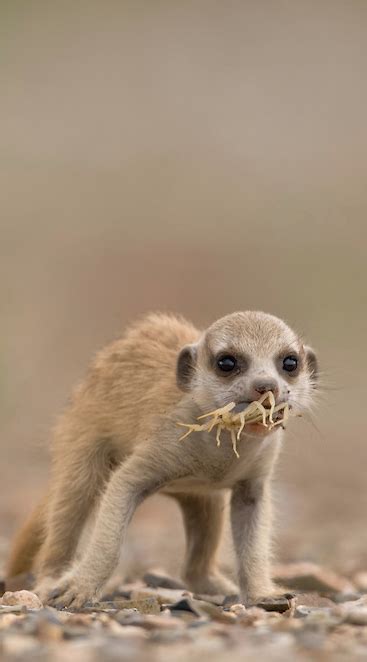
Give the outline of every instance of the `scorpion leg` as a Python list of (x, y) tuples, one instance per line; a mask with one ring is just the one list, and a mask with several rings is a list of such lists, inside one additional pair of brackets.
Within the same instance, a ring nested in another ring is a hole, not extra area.
[(244, 412), (241, 412), (239, 415), (240, 423), (240, 427), (237, 434), (237, 440), (239, 440), (242, 432), (244, 428), (245, 424), (245, 416)]
[(199, 420), (213, 415), (217, 417), (221, 416), (221, 415), (230, 411), (235, 407), (235, 402), (231, 402), (221, 408), (214, 410), (203, 415), (199, 416), (197, 420)]
[(275, 406), (275, 400), (274, 395), (270, 390), (268, 393), (269, 404), (270, 403), (269, 419), (272, 424), (273, 421), (273, 417)]
[(182, 427), (186, 427), (189, 428), (187, 432), (182, 436), (179, 438), (179, 442), (180, 441), (184, 439), (193, 432), (196, 431), (200, 431), (204, 429), (204, 426), (196, 424), (190, 424), (178, 423), (176, 424)]
[[(266, 408), (262, 405), (262, 401), (266, 399), (267, 394), (265, 394), (257, 401), (252, 401), (244, 411), (245, 419), (247, 423), (257, 422), (258, 416), (260, 415), (262, 420), (262, 424), (266, 427), (266, 420), (267, 412)], [(251, 417), (254, 420), (250, 420)]]
[(235, 431), (234, 429), (231, 429), (231, 438), (233, 450), (237, 458), (239, 458), (240, 457), (238, 452), (237, 449), (237, 441)]
[(179, 441), (182, 441), (183, 440), (190, 435), (193, 431), (193, 429), (191, 428), (179, 438)]
[(275, 405), (275, 400), (274, 395), (272, 391), (269, 391), (262, 395), (258, 402), (261, 404), (262, 403), (268, 399), (269, 401), (270, 407), (267, 413), (269, 418), (270, 423), (273, 423), (273, 416)]
[(209, 422), (208, 432), (211, 432), (215, 426), (219, 424), (220, 417), (216, 416), (212, 419), (214, 420), (210, 423)]
[(262, 423), (265, 427), (267, 426), (266, 419), (267, 415), (267, 411), (265, 407), (262, 405), (260, 401), (254, 401), (255, 409), (257, 409), (258, 410), (262, 417)]

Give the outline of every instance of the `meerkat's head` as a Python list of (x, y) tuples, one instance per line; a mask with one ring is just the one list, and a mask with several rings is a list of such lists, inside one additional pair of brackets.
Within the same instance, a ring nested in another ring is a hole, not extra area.
[[(246, 311), (230, 314), (218, 320), (207, 329), (196, 344), (188, 345), (180, 351), (177, 364), (177, 383), (182, 390), (190, 393), (193, 399), (203, 413), (219, 408), (230, 402), (234, 402), (240, 407), (258, 399), (267, 391), (273, 392), (276, 403), (287, 402), (290, 407), (301, 413), (310, 406), (317, 380), (317, 362), (315, 354), (312, 349), (305, 345), (293, 330), (277, 317), (261, 312)], [(259, 424), (251, 424), (251, 433), (266, 434), (268, 430)]]

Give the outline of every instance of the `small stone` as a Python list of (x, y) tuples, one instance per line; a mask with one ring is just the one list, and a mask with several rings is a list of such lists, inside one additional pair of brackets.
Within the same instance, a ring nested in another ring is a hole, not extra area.
[(133, 590), (130, 597), (131, 600), (143, 600), (148, 598), (152, 598), (158, 601), (160, 605), (173, 604), (177, 602), (183, 598), (188, 597), (192, 598), (192, 593), (188, 591), (179, 589), (162, 589), (164, 588), (156, 589), (146, 589), (142, 588), (142, 589)]
[(346, 579), (329, 570), (310, 562), (304, 562), (300, 563), (294, 563), (282, 565), (278, 565), (274, 570), (274, 581), (295, 590), (304, 592), (313, 591), (324, 593), (352, 592), (354, 589), (353, 585)]
[(240, 603), (232, 605), (229, 609), (229, 611), (234, 613), (237, 616), (241, 616), (247, 612), (246, 607), (242, 604)]
[(25, 590), (15, 591), (16, 592), (6, 591), (1, 600), (3, 605), (11, 606), (14, 605), (18, 605), (26, 607), (28, 609), (34, 609), (38, 610), (43, 608), (43, 605), (37, 595), (29, 591)]
[(12, 606), (4, 605), (0, 604), (0, 616), (1, 614), (14, 613), (25, 613), (27, 608), (21, 605), (10, 605)]
[(160, 616), (152, 615), (146, 615), (141, 621), (139, 625), (147, 630), (165, 630), (163, 631), (179, 630), (183, 629), (185, 626), (184, 622), (180, 619), (176, 617), (170, 616), (169, 618)]
[(359, 591), (363, 592), (367, 592), (367, 573), (365, 570), (364, 572), (360, 572), (355, 575), (354, 575), (353, 579), (356, 586)]
[(197, 606), (195, 606), (195, 601), (189, 598), (183, 598), (174, 604), (168, 605), (168, 609), (174, 612), (188, 612), (198, 617), (202, 616)]
[(121, 625), (129, 625), (140, 626), (146, 617), (140, 613), (135, 609), (132, 610), (124, 609), (113, 614), (113, 619), (117, 621)]
[(236, 621), (236, 617), (234, 613), (225, 611), (221, 608), (216, 606), (211, 603), (190, 598), (185, 598), (168, 607), (172, 612), (179, 614), (181, 612), (188, 612), (199, 618), (202, 617), (209, 618), (218, 622), (225, 623), (232, 623)]
[(236, 622), (236, 615), (229, 611), (225, 611), (221, 608), (216, 606), (211, 603), (200, 600), (193, 600), (194, 605), (197, 610), (201, 616), (209, 616), (211, 619), (220, 623), (232, 624), (232, 623)]
[(361, 597), (361, 593), (352, 592), (352, 593), (346, 592), (348, 593), (342, 592), (340, 593), (336, 593), (336, 594), (332, 596), (334, 602), (339, 604), (342, 603), (359, 600)]
[[(60, 617), (50, 608), (46, 608), (37, 613), (35, 621), (35, 633), (40, 641), (59, 641), (63, 639), (63, 623)], [(71, 619), (69, 618), (67, 622)]]
[(31, 652), (34, 654), (34, 649), (38, 647), (39, 643), (34, 637), (26, 635), (11, 634), (3, 638), (2, 645), (2, 652), (7, 656), (15, 656), (19, 659), (22, 659), (23, 656)]
[(222, 595), (214, 595), (198, 594), (194, 594), (193, 597), (198, 600), (203, 600), (201, 601), (209, 602), (217, 606), (223, 606), (225, 602), (226, 596)]
[(121, 584), (115, 587), (110, 585), (108, 590), (103, 595), (101, 599), (103, 602), (108, 601), (121, 599), (130, 600), (132, 591), (137, 591), (141, 589), (144, 590), (145, 586), (142, 581), (135, 581), (137, 582), (132, 582)]
[(310, 607), (334, 607), (334, 602), (329, 598), (322, 596), (317, 593), (313, 592), (309, 592), (307, 593), (300, 593), (295, 596), (295, 604), (296, 606), (300, 605)]
[(184, 583), (169, 576), (157, 570), (155, 571), (147, 572), (143, 577), (144, 582), (150, 587), (155, 588), (161, 588), (177, 590), (186, 590), (187, 588)]
[(362, 595), (359, 599), (351, 601), (345, 602), (344, 603), (339, 605), (338, 608), (341, 610), (353, 609), (357, 607), (367, 607), (367, 595)]
[(131, 625), (122, 625), (118, 622), (112, 619), (109, 623), (108, 628), (109, 632), (116, 636), (126, 638), (139, 639), (147, 639), (147, 633), (143, 629), (139, 627), (135, 627)]
[(150, 597), (145, 597), (127, 600), (122, 600), (116, 601), (112, 603), (118, 610), (125, 609), (135, 609), (142, 614), (160, 614), (160, 604), (156, 596)]
[(267, 619), (269, 614), (262, 609), (255, 606), (256, 607), (251, 607), (247, 608), (243, 614), (238, 616), (238, 622), (242, 625), (249, 627), (262, 623)]
[(367, 606), (361, 606), (353, 607), (343, 610), (343, 606), (340, 607), (337, 613), (343, 616), (344, 622), (350, 624), (355, 625), (359, 625), (363, 626), (367, 625)]
[(292, 598), (285, 595), (281, 597), (277, 597), (271, 598), (273, 597), (266, 598), (256, 603), (257, 607), (265, 610), (266, 611), (274, 612), (283, 613), (289, 610), (292, 606)]
[(302, 605), (298, 605), (300, 606), (296, 606), (294, 614), (295, 618), (305, 618), (312, 617), (313, 621), (322, 622), (326, 622), (330, 621), (330, 618), (334, 613), (332, 609), (328, 607), (313, 607)]
[(20, 616), (15, 613), (4, 613), (0, 620), (0, 629), (5, 629), (9, 627), (15, 623), (19, 621), (19, 617)]

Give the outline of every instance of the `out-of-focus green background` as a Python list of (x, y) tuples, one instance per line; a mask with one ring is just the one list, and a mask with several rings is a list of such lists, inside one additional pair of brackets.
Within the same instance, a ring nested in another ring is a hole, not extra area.
[[(178, 311), (202, 326), (231, 310), (252, 308), (266, 310), (285, 318), (316, 347), (327, 386), (313, 422), (298, 419), (291, 426), (278, 473), (276, 494), (278, 555), (283, 559), (311, 559), (352, 570), (367, 564), (366, 314), (367, 110), (366, 63), (367, 4), (361, 0), (341, 1), (279, 0), (275, 2), (186, 0), (24, 2), (2, 0), (0, 7), (0, 234), (1, 311), (0, 350), (1, 443), (0, 545), (3, 559), (11, 533), (39, 496), (47, 479), (47, 444), (52, 423), (94, 351), (119, 333), (128, 321), (148, 310)], [(133, 558), (143, 566), (162, 563), (170, 570), (182, 557), (182, 532), (178, 510), (168, 499), (155, 498), (142, 507), (133, 524), (124, 556), (128, 568)]]

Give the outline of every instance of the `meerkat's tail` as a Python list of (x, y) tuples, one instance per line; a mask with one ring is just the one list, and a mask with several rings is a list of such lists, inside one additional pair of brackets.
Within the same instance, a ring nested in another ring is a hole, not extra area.
[(6, 569), (6, 576), (10, 578), (25, 572), (29, 572), (32, 569), (34, 560), (44, 540), (47, 508), (47, 500), (45, 497), (37, 506), (21, 528), (15, 537)]

